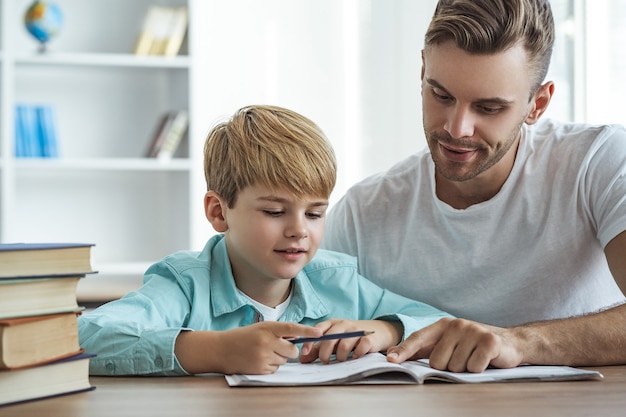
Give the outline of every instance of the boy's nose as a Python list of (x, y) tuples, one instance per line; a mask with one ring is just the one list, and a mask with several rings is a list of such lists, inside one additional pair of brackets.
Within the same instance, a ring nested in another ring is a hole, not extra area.
[(306, 222), (301, 219), (295, 219), (290, 224), (286, 230), (287, 237), (294, 238), (298, 238), (300, 239), (308, 237), (308, 230), (306, 226)]

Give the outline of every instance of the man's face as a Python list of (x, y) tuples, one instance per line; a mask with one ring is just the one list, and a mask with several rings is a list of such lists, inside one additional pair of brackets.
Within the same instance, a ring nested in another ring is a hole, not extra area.
[(426, 137), (438, 175), (450, 181), (459, 182), (470, 180), (479, 177), (490, 181), (503, 183), (512, 168), (522, 125), (534, 107), (529, 97), (531, 86), (526, 53), (521, 45), (495, 55), (472, 55), (458, 48), (452, 41), (437, 45), (427, 46), (423, 53), (422, 86), (423, 120)]

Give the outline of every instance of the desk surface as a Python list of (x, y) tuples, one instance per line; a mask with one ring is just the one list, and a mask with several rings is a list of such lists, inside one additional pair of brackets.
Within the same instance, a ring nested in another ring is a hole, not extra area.
[(130, 416), (237, 416), (274, 417), (283, 416), (314, 417), (385, 416), (391, 417), (408, 416), (534, 416), (623, 416), (626, 412), (626, 366), (593, 368), (601, 371), (605, 376), (603, 381), (539, 382), (475, 384), (430, 383), (422, 385), (334, 386), (314, 387), (230, 388), (222, 376), (168, 377), (91, 377), (90, 381), (97, 388), (93, 391), (0, 408), (0, 417), (23, 416), (69, 417)]

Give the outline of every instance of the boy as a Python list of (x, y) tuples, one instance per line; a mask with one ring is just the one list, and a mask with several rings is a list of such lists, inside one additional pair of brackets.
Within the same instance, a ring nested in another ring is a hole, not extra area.
[(144, 286), (79, 318), (79, 337), (82, 348), (99, 355), (90, 362), (90, 374), (109, 375), (181, 375), (210, 372), (259, 374), (272, 373), (290, 358), (298, 357), (298, 348), (286, 339), (295, 336), (315, 337), (324, 334), (364, 329), (375, 332), (363, 337), (303, 345), (300, 360), (306, 362), (318, 359), (328, 363), (333, 352), (339, 361), (392, 347), (414, 331), (449, 315), (434, 308), (381, 289), (357, 274), (355, 260), (342, 254), (317, 250), (323, 235), (328, 199), (336, 181), (336, 163), (332, 148), (322, 132), (313, 122), (290, 110), (271, 106), (250, 106), (237, 111), (232, 119), (215, 127), (209, 134), (205, 144), (205, 174), (207, 186), (204, 203), (206, 217), (218, 234), (210, 239), (202, 252), (178, 252), (151, 266), (145, 273)]

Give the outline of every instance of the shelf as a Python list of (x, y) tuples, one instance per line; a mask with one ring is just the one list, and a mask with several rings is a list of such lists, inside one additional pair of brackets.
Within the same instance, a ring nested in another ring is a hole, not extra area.
[(114, 67), (174, 69), (188, 69), (190, 65), (189, 57), (185, 56), (166, 57), (160, 56), (140, 56), (129, 54), (78, 53), (34, 53), (30, 55), (19, 55), (14, 58), (17, 65), (48, 65)]
[[(155, 0), (95, 0), (88, 2), (69, 0), (58, 1), (66, 19), (61, 32), (50, 44), (47, 52), (37, 52), (38, 45), (23, 27), (23, 12), (33, 0), (0, 0), (0, 241), (87, 241), (96, 244), (91, 261), (98, 273), (89, 275), (79, 283), (79, 298), (105, 302), (141, 286), (143, 274), (150, 264), (175, 251), (193, 248), (197, 222), (205, 220), (199, 209), (204, 189), (200, 184), (203, 134), (194, 124), (207, 115), (198, 105), (206, 110), (209, 94), (192, 97), (192, 92), (207, 89), (193, 84), (198, 61), (185, 44), (178, 56), (139, 56), (131, 52), (147, 11)], [(49, 106), (54, 110), (59, 158), (18, 158), (14, 156), (16, 125), (15, 108), (18, 104), (34, 106)], [(155, 133), (157, 123), (163, 114), (182, 109), (188, 111), (190, 125), (173, 158), (162, 160), (144, 157)], [(159, 5), (192, 7), (192, 0), (158, 0)], [(114, 16), (116, 26), (111, 29), (109, 16)]]
[(83, 158), (69, 159), (61, 158), (59, 159), (25, 158), (15, 160), (15, 167), (19, 170), (56, 170), (61, 171), (65, 170), (88, 171), (98, 170), (115, 171), (187, 171), (191, 169), (191, 160), (184, 158), (174, 158), (170, 160), (161, 160), (145, 158)]

